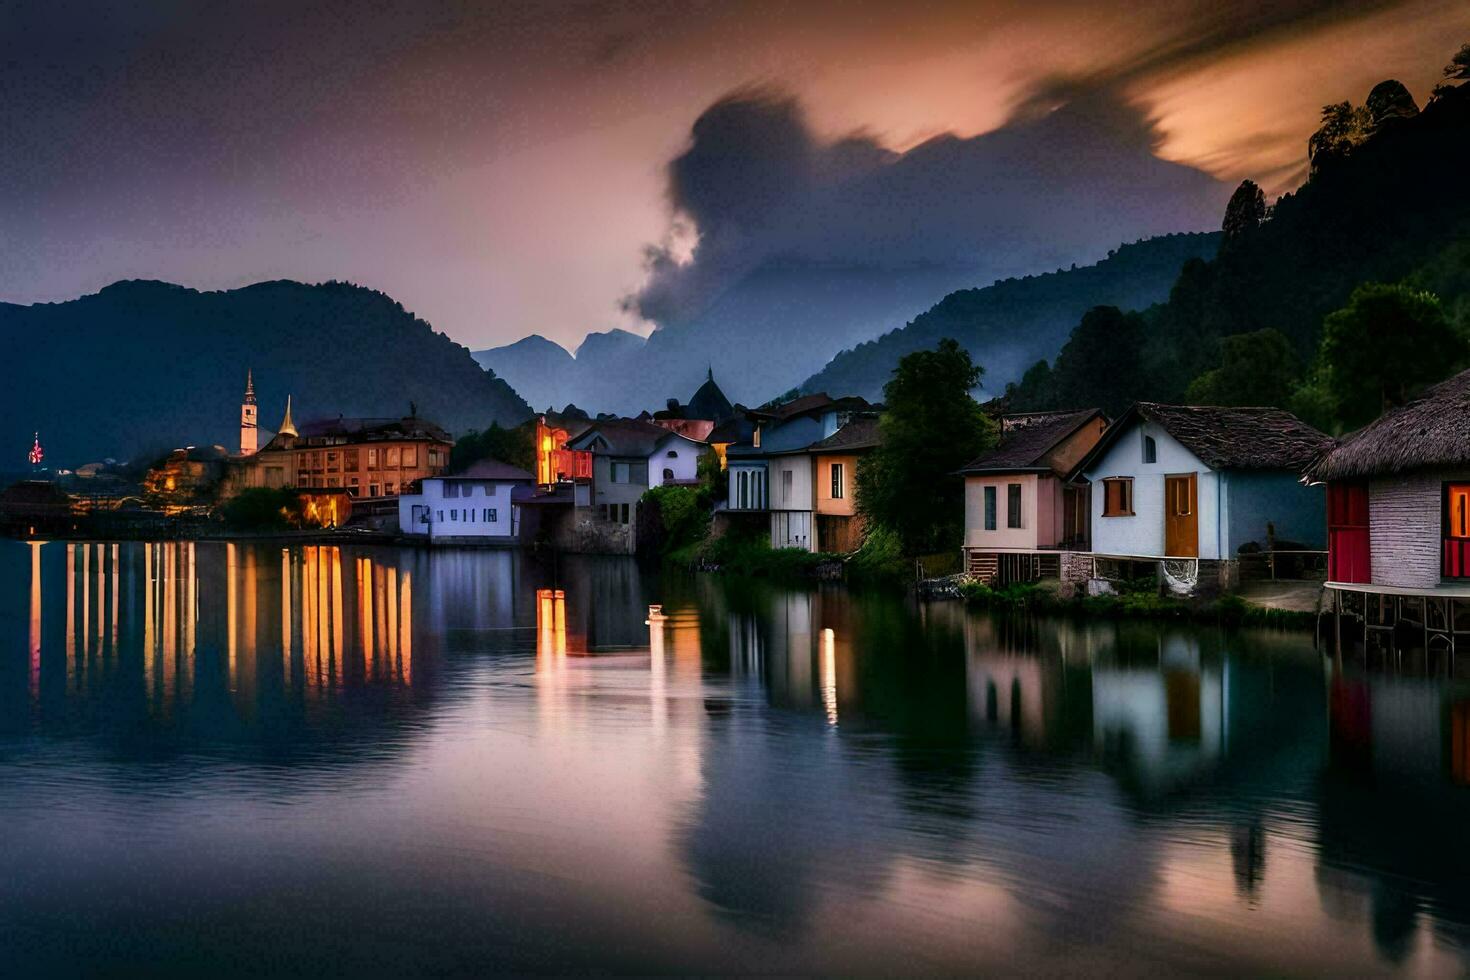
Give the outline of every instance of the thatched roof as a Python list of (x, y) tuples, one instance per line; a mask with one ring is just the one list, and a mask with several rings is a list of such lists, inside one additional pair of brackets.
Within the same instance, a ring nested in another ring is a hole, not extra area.
[(1158, 425), (1211, 470), (1286, 470), (1301, 472), (1332, 445), (1331, 438), (1283, 409), (1258, 407), (1182, 406), (1142, 402), (1132, 406), (1114, 423), (1072, 473), (1085, 473), (1116, 441), (1142, 419)]
[(1426, 390), (1418, 399), (1387, 412), (1376, 421), (1343, 439), (1309, 469), (1308, 476), (1314, 480), (1335, 480), (1401, 473), (1416, 470), (1449, 466), (1470, 466), (1470, 369)]
[(959, 472), (970, 473), (1020, 472), (1050, 469), (1044, 459), (1053, 449), (1101, 412), (1097, 408), (1077, 411), (1025, 413), (1001, 416), (1001, 439), (995, 448), (971, 461)]

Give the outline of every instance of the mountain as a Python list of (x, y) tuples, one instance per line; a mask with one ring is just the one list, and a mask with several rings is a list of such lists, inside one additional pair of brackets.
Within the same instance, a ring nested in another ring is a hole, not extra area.
[(1096, 305), (1142, 307), (1164, 299), (1186, 261), (1213, 257), (1221, 239), (1218, 232), (1161, 236), (1120, 247), (1096, 264), (998, 282), (988, 287), (955, 291), (904, 326), (842, 353), (801, 384), (802, 391), (856, 394), (877, 402), (899, 358), (918, 349), (931, 348), (946, 336), (958, 340), (985, 369), (984, 388), (999, 393), (1036, 361), (1056, 355), (1081, 315)]
[[(1086, 314), (1051, 367), (1030, 372), (1009, 399), (1016, 409), (1119, 404), (1138, 399), (1178, 401), (1192, 380), (1221, 364), (1221, 339), (1270, 329), (1283, 337), (1302, 366), (1309, 365), (1318, 348), (1325, 316), (1344, 305), (1358, 284), (1404, 282), (1436, 293), (1463, 330), (1470, 330), (1470, 209), (1464, 161), (1470, 158), (1470, 84), (1439, 87), (1421, 112), (1397, 82), (1387, 82), (1373, 91), (1402, 93), (1394, 100), (1370, 97), (1367, 106), (1355, 110), (1347, 103), (1327, 107), (1323, 129), (1311, 138), (1311, 170), (1307, 182), (1266, 211), (1258, 204), (1254, 214), (1226, 216), (1232, 231), (1213, 260), (1187, 263), (1164, 303), (1132, 315), (1102, 308)], [(1124, 373), (1099, 371), (1097, 352), (1127, 342), (1132, 336), (1130, 366)]]
[(574, 354), (544, 337), (532, 335), (509, 345), (473, 352), (475, 361), (502, 378), (536, 408), (557, 407), (595, 397), (597, 406), (616, 403), (628, 406), (624, 410), (633, 415), (643, 407), (660, 408), (667, 393), (645, 389), (637, 385), (639, 359), (645, 345), (645, 339), (626, 330), (614, 329), (609, 331), (589, 333)]
[(237, 446), (240, 406), (247, 368), (253, 371), (262, 429), (275, 429), (290, 394), (296, 420), (341, 415), (395, 417), (409, 414), (412, 402), (420, 414), (454, 432), (522, 421), (531, 409), (505, 382), (477, 366), (469, 352), (380, 292), (345, 283), (310, 285), (289, 281), (266, 282), (234, 290), (205, 292), (157, 281), (122, 281), (74, 301), (26, 306), (0, 303), (0, 450), (20, 461), (38, 429), (51, 463), (69, 467), (104, 457), (129, 458), (187, 444)]

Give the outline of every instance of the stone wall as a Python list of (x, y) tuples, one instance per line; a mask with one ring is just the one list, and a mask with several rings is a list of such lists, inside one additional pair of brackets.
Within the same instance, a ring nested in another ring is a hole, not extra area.
[(570, 519), (560, 522), (554, 533), (554, 545), (560, 550), (577, 553), (631, 555), (635, 553), (636, 543), (636, 523), (623, 524), (598, 518), (594, 507), (579, 507), (574, 509)]

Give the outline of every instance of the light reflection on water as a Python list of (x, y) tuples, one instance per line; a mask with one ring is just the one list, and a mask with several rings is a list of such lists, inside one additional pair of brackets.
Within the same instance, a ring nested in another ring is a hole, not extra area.
[(1227, 971), (1462, 972), (1467, 963), (1470, 692), (1451, 679), (1373, 672), (1321, 659), (1299, 635), (975, 615), (955, 605), (640, 572), (630, 561), (585, 558), (540, 568), (508, 553), (173, 543), (0, 545), (0, 934), (14, 971), (452, 972), (592, 969), (868, 973), (991, 969), (1060, 972)]

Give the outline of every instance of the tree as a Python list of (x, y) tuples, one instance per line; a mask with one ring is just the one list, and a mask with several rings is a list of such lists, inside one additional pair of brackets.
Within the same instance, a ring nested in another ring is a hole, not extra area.
[(1365, 107), (1355, 107), (1349, 102), (1345, 101), (1323, 107), (1321, 127), (1309, 138), (1309, 158), (1313, 175), (1318, 173), (1323, 166), (1346, 157), (1371, 134), (1373, 127), (1372, 116)]
[(1186, 400), (1192, 404), (1231, 406), (1286, 406), (1293, 396), (1300, 374), (1296, 356), (1288, 339), (1273, 328), (1221, 338), (1220, 366), (1200, 375), (1187, 387)]
[(1401, 284), (1364, 283), (1355, 289), (1346, 306), (1325, 317), (1316, 373), (1319, 381), (1330, 394), (1338, 423), (1350, 430), (1371, 421), (1388, 408), (1404, 403), (1424, 386), (1444, 378), (1463, 363), (1468, 352), (1466, 341), (1451, 325), (1436, 295)]
[(1266, 218), (1266, 203), (1264, 193), (1254, 181), (1244, 180), (1238, 187), (1227, 204), (1222, 226), (1224, 245), (1231, 245), (1242, 236), (1260, 226)]
[(1470, 80), (1470, 42), (1462, 45), (1458, 52), (1452, 57), (1451, 61), (1444, 69), (1443, 73), (1446, 78), (1457, 80)]
[(880, 423), (880, 445), (861, 460), (857, 478), (859, 510), (870, 523), (896, 532), (909, 555), (958, 546), (963, 524), (963, 481), (954, 474), (966, 463), (996, 443), (997, 427), (969, 394), (979, 383), (984, 371), (955, 340), (946, 338), (933, 350), (915, 351), (902, 358), (884, 389), (886, 409)]
[(471, 431), (457, 440), (450, 453), (450, 472), (461, 472), (473, 463), (490, 458), (533, 472), (535, 468), (534, 432), (530, 424), (511, 428), (503, 428), (494, 421), (490, 427), (482, 431)]
[(1390, 79), (1381, 82), (1372, 89), (1364, 105), (1376, 130), (1389, 120), (1414, 117), (1419, 113), (1419, 109), (1408, 89), (1398, 80)]
[(1146, 355), (1149, 346), (1147, 325), (1143, 316), (1133, 312), (1125, 313), (1116, 307), (1107, 306), (1093, 308), (1085, 315), (1057, 357), (1051, 376), (1052, 408), (1075, 409), (1098, 407), (1115, 416), (1133, 402), (1151, 393), (1151, 373)]

